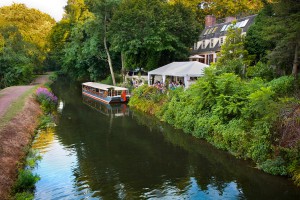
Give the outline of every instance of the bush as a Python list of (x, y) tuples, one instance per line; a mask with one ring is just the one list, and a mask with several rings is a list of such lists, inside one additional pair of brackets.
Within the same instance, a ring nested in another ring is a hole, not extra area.
[(23, 170), (19, 170), (19, 172), (17, 180), (15, 184), (14, 191), (16, 193), (18, 193), (26, 191), (31, 192), (35, 187), (35, 183), (40, 180), (40, 177), (37, 175), (32, 173), (32, 171), (28, 169), (21, 169)]
[(259, 167), (264, 171), (271, 174), (276, 175), (287, 175), (287, 170), (285, 165), (285, 161), (280, 157), (278, 157), (274, 159), (269, 159), (262, 163)]
[(21, 193), (17, 193), (14, 198), (16, 199), (14, 200), (33, 200), (34, 198), (34, 194), (29, 192), (23, 192)]
[[(279, 131), (276, 127), (280, 114), (283, 109), (283, 99), (290, 99), (288, 95), (293, 89), (294, 78), (286, 76), (267, 82), (259, 77), (248, 80), (243, 80), (238, 76), (232, 73), (223, 73), (218, 75), (219, 71), (213, 67), (210, 67), (205, 70), (205, 75), (201, 78), (187, 90), (180, 88), (173, 91), (169, 90), (163, 94), (157, 89), (153, 87), (143, 86), (135, 89), (129, 103), (130, 105), (142, 111), (154, 114), (160, 119), (178, 128), (183, 129), (184, 132), (199, 138), (203, 138), (217, 147), (228, 151), (232, 154), (238, 157), (252, 159), (263, 170), (271, 174), (290, 175), (294, 177), (295, 182), (300, 183), (300, 169), (293, 167), (292, 163), (300, 163), (299, 150), (282, 152), (278, 155), (276, 142), (280, 141), (276, 137)], [(290, 125), (297, 127), (296, 121)], [(294, 117), (295, 120), (299, 118)]]
[(44, 112), (46, 113), (50, 113), (54, 111), (58, 101), (58, 98), (51, 92), (50, 92), (48, 88), (40, 87), (39, 87), (36, 92), (36, 98), (41, 105)]
[(273, 80), (268, 83), (267, 82), (267, 86), (271, 87), (274, 92), (275, 92), (277, 96), (281, 96), (286, 95), (292, 92), (290, 91), (293, 91), (294, 83), (295, 80), (294, 77), (290, 76), (284, 76)]
[(260, 62), (258, 62), (255, 66), (249, 67), (247, 71), (247, 77), (252, 78), (256, 77), (260, 77), (267, 80), (271, 80), (275, 77), (274, 70), (270, 65)]

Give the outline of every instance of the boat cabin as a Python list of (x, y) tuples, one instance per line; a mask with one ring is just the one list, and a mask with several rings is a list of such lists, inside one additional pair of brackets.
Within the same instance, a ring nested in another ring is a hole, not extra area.
[(94, 99), (108, 104), (111, 103), (119, 103), (128, 102), (128, 101), (130, 97), (129, 91), (127, 88), (121, 87), (92, 82), (85, 82), (87, 83), (82, 83), (82, 94)]

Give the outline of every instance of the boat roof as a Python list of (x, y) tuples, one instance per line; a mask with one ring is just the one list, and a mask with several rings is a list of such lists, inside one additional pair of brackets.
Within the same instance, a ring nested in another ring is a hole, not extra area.
[(113, 88), (114, 90), (119, 91), (128, 90), (127, 88), (114, 86), (100, 83), (92, 82), (86, 82), (81, 84), (83, 85), (99, 89), (104, 90), (108, 90), (109, 88)]

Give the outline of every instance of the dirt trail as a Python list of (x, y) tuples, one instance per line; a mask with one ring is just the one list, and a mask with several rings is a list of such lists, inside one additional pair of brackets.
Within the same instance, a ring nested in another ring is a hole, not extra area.
[[(31, 95), (26, 100), (23, 108), (4, 128), (0, 130), (0, 199), (10, 199), (9, 195), (13, 184), (16, 179), (17, 175), (17, 169), (21, 160), (25, 157), (25, 153), (24, 149), (31, 141), (36, 127), (38, 122), (38, 116), (42, 115), (39, 105)], [(11, 104), (19, 98), (25, 92), (34, 87), (34, 85), (46, 83), (49, 79), (48, 80), (49, 75), (40, 75), (30, 86), (15, 86), (4, 89), (0, 91), (0, 121)]]
[(30, 86), (14, 86), (6, 88), (0, 91), (0, 120), (6, 112), (10, 105), (16, 100), (23, 94), (30, 89), (34, 87), (34, 85), (47, 83), (46, 82), (48, 81), (48, 75), (39, 75), (36, 80), (33, 81)]

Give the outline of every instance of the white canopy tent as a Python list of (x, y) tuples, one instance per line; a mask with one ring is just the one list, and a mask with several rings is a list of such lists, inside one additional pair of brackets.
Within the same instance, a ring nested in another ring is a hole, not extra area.
[(204, 69), (209, 66), (208, 65), (195, 61), (189, 61), (185, 62), (173, 62), (171, 63), (156, 69), (148, 72), (148, 84), (151, 85), (150, 79), (152, 75), (153, 76), (157, 75), (162, 76), (162, 80), (165, 84), (166, 76), (177, 77), (183, 77), (185, 86), (188, 87), (189, 83), (190, 77), (199, 77), (203, 76), (204, 72)]

